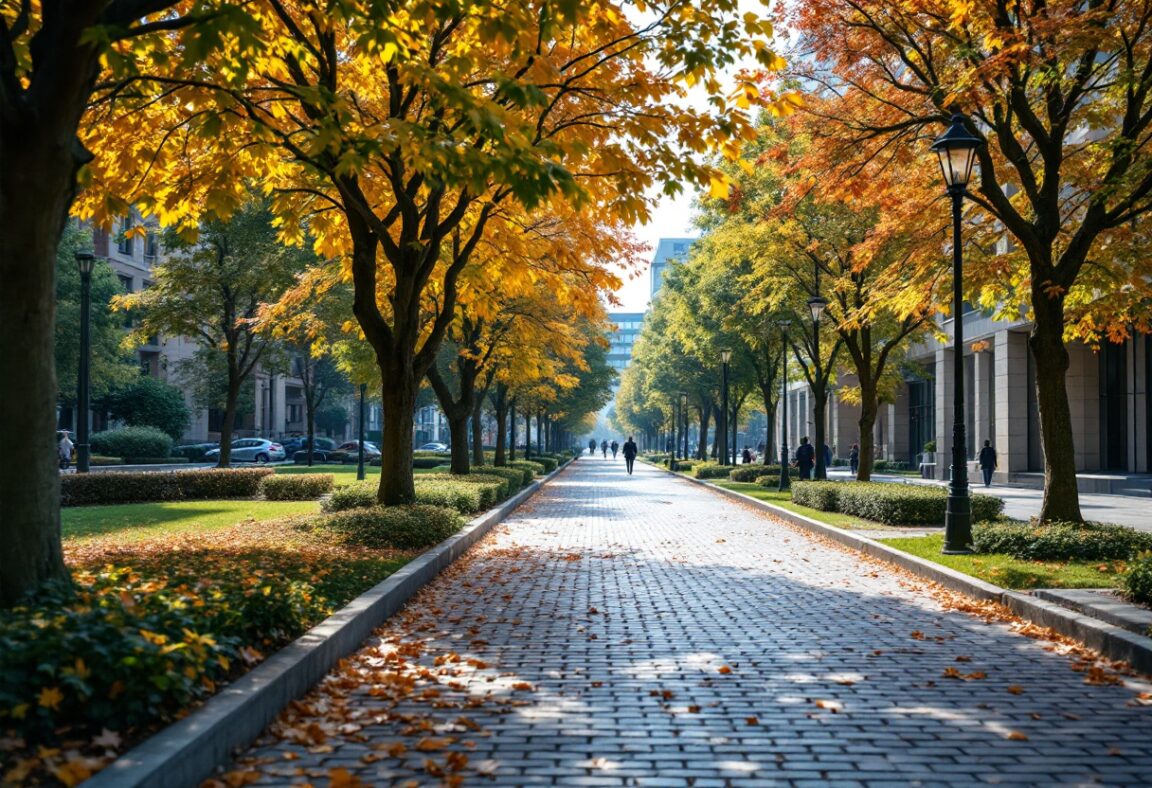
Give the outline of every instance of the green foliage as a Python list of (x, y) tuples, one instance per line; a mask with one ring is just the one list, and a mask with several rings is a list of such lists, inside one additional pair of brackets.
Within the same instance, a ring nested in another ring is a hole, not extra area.
[(904, 461), (880, 460), (875, 460), (873, 466), (873, 470), (878, 472), (893, 471), (906, 471), (911, 470), (909, 463)]
[(732, 468), (729, 477), (732, 481), (745, 482), (755, 482), (759, 477), (767, 475), (779, 475), (780, 471), (780, 465), (769, 465), (747, 464)]
[(779, 487), (780, 477), (779, 475), (763, 475), (755, 478), (754, 481), (758, 486), (771, 489), (776, 489)]
[[(879, 482), (826, 482), (796, 482), (792, 488), (792, 499), (794, 503), (825, 511), (834, 511), (889, 525), (943, 525), (947, 499), (947, 489), (940, 487), (925, 485), (895, 484)], [(994, 519), (1003, 511), (1003, 499), (985, 495), (970, 495), (973, 522)]]
[(731, 466), (724, 465), (714, 462), (709, 461), (696, 464), (691, 467), (692, 472), (691, 475), (699, 479), (717, 479), (728, 478), (732, 470)]
[(333, 534), (345, 544), (376, 548), (387, 548), (407, 550), (420, 549), (436, 544), (458, 532), (462, 525), (461, 517), (453, 509), (423, 504), (405, 506), (385, 507), (373, 506), (354, 508), (316, 517), (314, 528)]
[(160, 429), (175, 440), (180, 438), (189, 423), (190, 414), (180, 389), (149, 376), (141, 375), (130, 382), (116, 387), (100, 401), (100, 405), (110, 417), (131, 426), (146, 426)]
[(143, 457), (166, 458), (171, 454), (173, 439), (168, 433), (151, 426), (134, 426), (94, 433), (91, 437), (91, 444), (93, 451), (102, 455), (124, 458), (131, 457)]
[(113, 466), (125, 464), (123, 458), (102, 456), (103, 455), (91, 455), (89, 459), (90, 466)]
[(1130, 561), (1122, 580), (1124, 590), (1129, 600), (1141, 605), (1152, 606), (1152, 551), (1143, 551)]
[(537, 475), (544, 475), (546, 472), (546, 467), (541, 459), (538, 458), (533, 460), (523, 460), (511, 461), (507, 463), (506, 467), (526, 470), (531, 472), (532, 476), (528, 477), (529, 481)]
[(471, 469), (475, 473), (500, 476), (508, 480), (510, 493), (514, 492), (531, 483), (534, 478), (534, 471), (529, 468), (523, 468), (510, 466), (476, 466)]
[(265, 468), (246, 469), (214, 469), (165, 472), (115, 472), (92, 474), (74, 474), (61, 477), (61, 506), (69, 506), (179, 500), (194, 500), (255, 497), (259, 492), (262, 479), (274, 473), (273, 469)]
[(546, 455), (538, 455), (533, 457), (533, 461), (543, 466), (543, 473), (546, 474), (551, 473), (558, 467), (558, 461), (554, 456)]
[(464, 514), (469, 514), (477, 512), (494, 502), (496, 486), (473, 484), (466, 482), (453, 481), (448, 478), (441, 478), (429, 480), (422, 478), (415, 481), (415, 494), (417, 502), (434, 506), (447, 507)]
[(266, 499), (278, 501), (291, 500), (316, 500), (333, 489), (335, 477), (331, 474), (275, 474), (264, 477), (261, 482), (261, 489)]
[(173, 456), (181, 457), (191, 462), (199, 462), (203, 460), (208, 449), (201, 445), (188, 445), (184, 446), (177, 446), (173, 448)]
[(378, 486), (376, 482), (364, 481), (337, 488), (322, 505), (324, 512), (337, 512), (353, 509), (369, 507), (377, 505)]
[(1152, 550), (1152, 534), (1134, 530), (1125, 526), (1096, 523), (1073, 524), (1068, 523), (1032, 524), (1002, 523), (985, 523), (974, 528), (974, 546), (978, 553), (1006, 554), (1016, 558), (1030, 560), (1088, 560), (1099, 561), (1128, 559), (1142, 551)]

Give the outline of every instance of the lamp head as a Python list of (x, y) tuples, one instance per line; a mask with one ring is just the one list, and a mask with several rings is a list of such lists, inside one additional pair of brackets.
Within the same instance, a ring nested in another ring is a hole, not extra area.
[(76, 260), (79, 270), (82, 275), (89, 275), (93, 269), (95, 258), (93, 251), (84, 249), (79, 249), (74, 252), (74, 256)]
[(731, 358), (732, 350), (725, 348), (720, 351), (722, 361), (724, 364), (728, 364)]
[(967, 119), (962, 113), (957, 113), (952, 116), (951, 123), (947, 131), (933, 142), (931, 149), (937, 154), (945, 184), (950, 189), (965, 189), (969, 183), (977, 150), (983, 144), (983, 140), (968, 131)]
[(821, 296), (817, 295), (809, 299), (808, 304), (812, 317), (813, 323), (818, 323), (820, 320), (828, 304), (827, 300)]
[(789, 329), (792, 321), (789, 319), (781, 319), (777, 321), (777, 325), (785, 332)]

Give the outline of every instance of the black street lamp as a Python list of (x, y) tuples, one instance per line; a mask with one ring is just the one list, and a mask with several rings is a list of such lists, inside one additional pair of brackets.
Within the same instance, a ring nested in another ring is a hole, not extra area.
[[(819, 268), (817, 268), (815, 281), (817, 294), (808, 300), (808, 304), (813, 322), (813, 344), (815, 368), (815, 381), (820, 382), (823, 378), (819, 336), (820, 321), (828, 303), (826, 299), (819, 295)], [(815, 444), (815, 479), (822, 480), (827, 478), (824, 457), (824, 447), (825, 441), (824, 426), (822, 422), (816, 425)]]
[(787, 363), (788, 347), (789, 342), (788, 333), (791, 321), (786, 319), (777, 322), (783, 333), (782, 387), (781, 403), (782, 407), (781, 456), (781, 468), (778, 491), (783, 492), (790, 488), (789, 467), (788, 432), (788, 411), (787, 407), (788, 397)]
[(688, 459), (688, 427), (687, 404), (688, 396), (686, 392), (681, 391), (679, 394), (682, 425), (683, 449), (682, 458)]
[(365, 479), (364, 447), (365, 433), (366, 399), (366, 384), (362, 383), (359, 387), (358, 440), (357, 479), (361, 481)]
[(723, 441), (718, 441), (718, 446), (724, 448), (719, 462), (723, 465), (729, 465), (729, 458), (730, 452), (727, 444), (728, 440), (727, 434), (728, 410), (729, 370), (729, 364), (732, 350), (725, 348), (720, 351), (722, 362), (722, 396), (721, 419), (718, 425), (720, 434), (724, 437)]
[(948, 130), (932, 144), (931, 149), (937, 154), (947, 191), (952, 200), (953, 246), (954, 404), (952, 461), (945, 519), (944, 554), (972, 554), (971, 511), (967, 475), (966, 431), (964, 421), (964, 397), (962, 263), (962, 247), (961, 226), (963, 199), (970, 179), (977, 150), (983, 142), (968, 130), (966, 116), (958, 113), (953, 115)]
[(90, 469), (89, 423), (90, 419), (90, 311), (91, 276), (95, 260), (94, 252), (87, 250), (78, 250), (74, 253), (81, 279), (80, 351), (78, 377), (76, 431), (77, 473), (88, 473)]

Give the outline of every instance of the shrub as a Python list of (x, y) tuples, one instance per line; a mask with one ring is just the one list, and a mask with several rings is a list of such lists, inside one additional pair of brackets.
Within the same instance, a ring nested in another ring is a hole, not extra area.
[(150, 426), (161, 430), (175, 439), (179, 438), (189, 423), (190, 413), (180, 389), (150, 376), (142, 375), (125, 385), (118, 387), (101, 399), (101, 404), (112, 419), (133, 426)]
[(702, 462), (693, 465), (691, 475), (699, 479), (723, 479), (728, 478), (731, 471), (731, 466), (722, 465), (715, 462)]
[(476, 466), (472, 468), (472, 473), (500, 476), (508, 480), (510, 493), (520, 490), (524, 486), (531, 483), (534, 477), (534, 472), (528, 468), (516, 467), (511, 464), (507, 466)]
[(450, 508), (419, 504), (405, 506), (385, 507), (373, 506), (346, 510), (316, 518), (316, 528), (333, 533), (344, 543), (374, 548), (389, 548), (405, 550), (421, 549), (438, 543), (458, 532), (462, 525), (460, 516)]
[[(838, 511), (888, 525), (941, 525), (944, 521), (947, 499), (947, 490), (943, 487), (872, 482), (848, 482), (839, 484), (841, 488), (838, 495)], [(973, 494), (969, 497), (971, 502), (972, 522), (995, 519), (1003, 510), (1003, 500), (991, 496)]]
[(173, 456), (183, 457), (191, 462), (198, 462), (202, 461), (208, 448), (203, 445), (195, 445), (175, 446), (172, 451)]
[(123, 458), (123, 464), (130, 465), (152, 465), (175, 464), (180, 464), (185, 462), (185, 458), (181, 457), (136, 457), (131, 456)]
[(540, 456), (534, 456), (531, 461), (535, 462), (542, 465), (544, 474), (552, 473), (558, 465), (558, 461), (554, 456), (542, 455)]
[(141, 427), (128, 427), (95, 433), (91, 437), (91, 444), (93, 452), (104, 455), (123, 458), (128, 457), (170, 457), (173, 442), (172, 437), (158, 428), (143, 426)]
[(531, 471), (532, 477), (527, 477), (529, 481), (537, 475), (544, 475), (546, 472), (546, 467), (541, 461), (533, 460), (520, 460), (508, 462), (506, 467), (518, 468), (524, 470)]
[(418, 503), (451, 508), (461, 513), (468, 514), (476, 512), (484, 508), (485, 498), (494, 499), (494, 494), (490, 488), (487, 497), (480, 485), (444, 479), (417, 479), (415, 486), (415, 495)]
[(804, 481), (794, 483), (791, 488), (791, 499), (793, 503), (822, 511), (838, 511), (839, 492), (844, 485), (843, 483), (820, 481)]
[(89, 461), (91, 466), (112, 466), (123, 465), (125, 461), (121, 458), (115, 457), (109, 457), (98, 455), (91, 455)]
[[(436, 455), (431, 456), (418, 456), (413, 458), (413, 469), (430, 469), (438, 467), (443, 464), (448, 464), (444, 458)], [(371, 461), (372, 465), (376, 466), (380, 465), (380, 459), (375, 459)]]
[(769, 466), (754, 464), (747, 464), (738, 466), (732, 469), (729, 477), (732, 481), (743, 482), (752, 482), (761, 476), (774, 474), (779, 475), (780, 469), (780, 465)]
[(677, 459), (675, 461), (677, 469), (681, 471), (691, 471), (698, 462), (700, 461), (692, 459)]
[(248, 498), (257, 495), (263, 478), (275, 472), (269, 468), (246, 469), (212, 469), (163, 472), (115, 472), (92, 474), (74, 474), (61, 477), (61, 506), (129, 503), (174, 500), (196, 500), (226, 498)]
[(906, 471), (910, 470), (909, 463), (904, 461), (882, 460), (875, 460), (873, 464), (873, 470), (880, 472), (891, 471)]
[(437, 474), (427, 474), (417, 478), (417, 483), (426, 479), (436, 479), (477, 485), (482, 487), (493, 486), (492, 499), (485, 498), (484, 507), (490, 506), (508, 497), (511, 488), (511, 484), (508, 478), (493, 474), (472, 472), (467, 475)]
[(974, 548), (981, 553), (1003, 553), (1023, 560), (1083, 560), (1096, 561), (1128, 559), (1142, 551), (1152, 550), (1152, 534), (1117, 525), (1094, 523), (1075, 524), (1069, 523), (1040, 524), (1034, 521), (1028, 524), (1004, 523), (981, 524), (974, 529)]
[(765, 475), (756, 477), (755, 482), (759, 486), (767, 488), (777, 489), (779, 485), (780, 479), (780, 475)]
[(1152, 551), (1143, 551), (1130, 561), (1128, 568), (1122, 579), (1123, 588), (1128, 599), (1135, 603), (1148, 606), (1152, 604)]
[(376, 506), (377, 502), (378, 483), (369, 481), (350, 484), (337, 488), (322, 505), (322, 509), (327, 512), (336, 512), (354, 509)]
[(283, 474), (266, 476), (262, 479), (261, 488), (266, 499), (279, 501), (290, 500), (315, 500), (332, 491), (334, 484), (334, 476), (330, 474)]

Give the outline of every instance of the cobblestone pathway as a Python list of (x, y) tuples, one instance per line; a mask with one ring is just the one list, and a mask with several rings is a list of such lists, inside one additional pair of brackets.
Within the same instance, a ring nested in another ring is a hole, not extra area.
[(638, 463), (634, 477), (625, 476), (623, 462), (584, 457), (427, 590), (308, 698), (297, 704), (234, 767), (232, 778), (261, 784), (370, 785), (404, 784), (723, 785), (786, 785), (1149, 784), (1152, 780), (1152, 708), (1139, 695), (1149, 687), (1133, 680), (1119, 686), (1049, 641), (1032, 639), (968, 613), (946, 609), (916, 583), (775, 523), (764, 515)]

